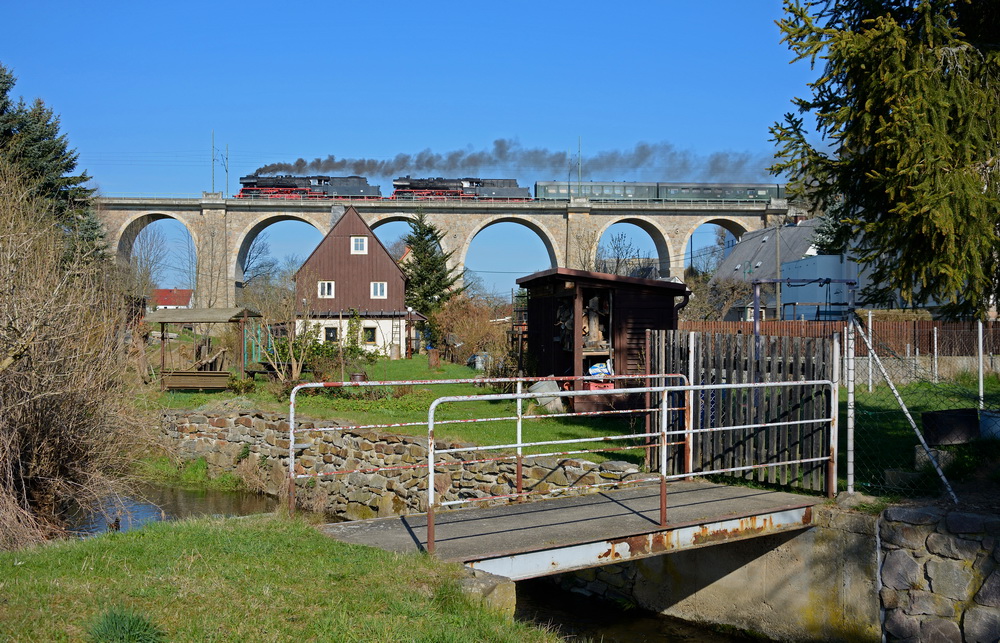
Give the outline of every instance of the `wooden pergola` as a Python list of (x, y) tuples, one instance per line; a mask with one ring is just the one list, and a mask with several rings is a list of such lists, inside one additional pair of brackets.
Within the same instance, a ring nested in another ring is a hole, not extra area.
[(168, 388), (225, 388), (228, 383), (228, 371), (200, 371), (196, 370), (178, 371), (165, 371), (166, 324), (198, 324), (235, 323), (239, 325), (241, 338), (239, 355), (240, 377), (245, 379), (245, 327), (248, 319), (262, 317), (260, 313), (248, 308), (180, 308), (158, 310), (146, 315), (144, 322), (160, 324), (160, 358), (161, 390)]

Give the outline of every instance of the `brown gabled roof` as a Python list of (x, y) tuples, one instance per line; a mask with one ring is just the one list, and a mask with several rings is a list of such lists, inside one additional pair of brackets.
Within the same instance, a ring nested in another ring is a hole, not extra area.
[[(337, 228), (350, 217), (356, 217), (368, 231), (371, 235), (372, 240), (379, 246), (386, 255), (391, 258), (391, 254), (375, 233), (374, 233), (354, 207), (353, 205), (349, 205), (320, 242), (308, 257), (304, 260), (292, 279), (297, 280), (298, 275), (302, 270), (320, 250), (327, 238), (333, 236)], [(403, 275), (403, 271), (394, 259), (391, 263)]]
[(578, 281), (592, 285), (603, 284), (601, 285), (622, 284), (672, 291), (680, 297), (688, 291), (686, 284), (663, 280), (632, 277), (589, 271), (557, 267), (534, 273), (517, 279), (516, 284), (527, 287), (535, 283), (563, 279)]

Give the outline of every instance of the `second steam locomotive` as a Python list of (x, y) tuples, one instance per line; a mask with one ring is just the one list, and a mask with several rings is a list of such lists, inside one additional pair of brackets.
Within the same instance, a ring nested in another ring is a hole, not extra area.
[[(242, 187), (236, 197), (243, 199), (361, 199), (424, 200), (478, 200), (527, 201), (533, 198), (530, 188), (519, 186), (516, 179), (446, 178), (422, 178), (400, 177), (394, 180), (392, 196), (384, 197), (379, 186), (369, 184), (367, 178), (358, 176), (339, 177), (321, 176), (265, 176), (249, 175), (240, 178)], [(786, 197), (782, 184), (732, 183), (603, 182), (540, 181), (535, 183), (534, 199), (544, 201), (564, 201), (574, 198), (584, 198), (593, 201), (739, 201), (762, 202)]]

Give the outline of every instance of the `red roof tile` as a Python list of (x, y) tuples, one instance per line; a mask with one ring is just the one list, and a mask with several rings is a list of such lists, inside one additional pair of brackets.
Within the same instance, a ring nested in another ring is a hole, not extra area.
[(166, 306), (189, 306), (191, 301), (193, 290), (189, 289), (153, 289), (151, 295), (151, 304), (157, 307)]

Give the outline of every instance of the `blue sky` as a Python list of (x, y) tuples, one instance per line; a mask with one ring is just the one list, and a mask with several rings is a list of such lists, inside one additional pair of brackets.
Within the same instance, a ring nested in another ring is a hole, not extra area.
[[(806, 63), (792, 64), (774, 21), (782, 17), (780, 0), (719, 0), (711, 2), (512, 2), (500, 3), (396, 2), (263, 3), (259, 2), (88, 3), (70, 2), (9, 3), (4, 12), (9, 26), (0, 45), (0, 61), (18, 76), (15, 94), (44, 100), (61, 118), (62, 129), (102, 193), (110, 195), (195, 196), (212, 188), (212, 133), (218, 157), (228, 151), (228, 190), (238, 191), (238, 178), (266, 164), (324, 157), (390, 159), (401, 153), (489, 150), (497, 139), (511, 140), (521, 148), (576, 153), (581, 141), (584, 161), (600, 152), (629, 151), (642, 142), (667, 146), (695, 161), (686, 176), (664, 161), (639, 168), (615, 167), (584, 175), (584, 180), (697, 180), (699, 164), (713, 154), (728, 153), (762, 159), (773, 152), (767, 129), (816, 76)], [(541, 244), (522, 228), (488, 230), (475, 242), (469, 264), (495, 289), (510, 288), (516, 276), (546, 267)], [(294, 225), (269, 229), (273, 255), (308, 255), (319, 236)], [(495, 167), (478, 174), (519, 179), (523, 185), (567, 176), (550, 168)], [(766, 180), (757, 162), (719, 180)], [(218, 159), (214, 165), (216, 191), (226, 189), (226, 169)], [(388, 192), (392, 177), (368, 177)]]

